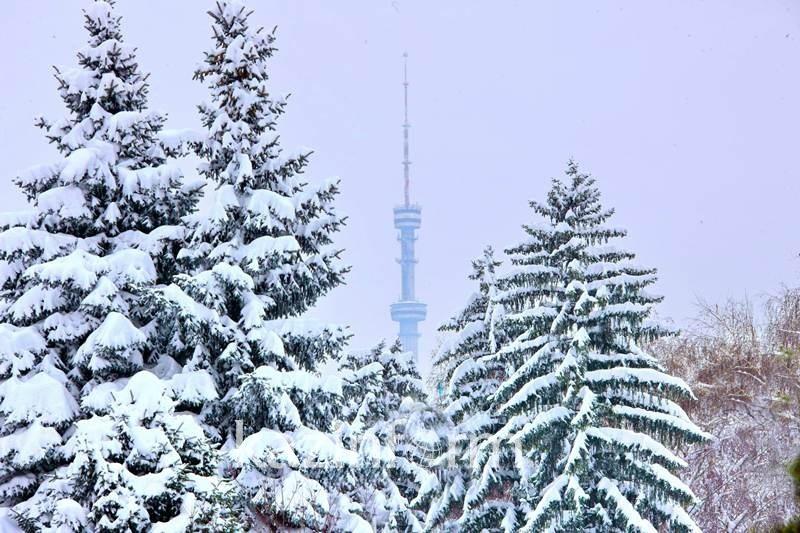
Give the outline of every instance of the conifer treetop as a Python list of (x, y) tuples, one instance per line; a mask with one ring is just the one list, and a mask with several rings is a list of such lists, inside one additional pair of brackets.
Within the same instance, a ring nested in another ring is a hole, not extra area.
[(214, 45), (194, 75), (210, 89), (212, 99), (199, 107), (206, 134), (193, 144), (202, 161), (198, 171), (216, 186), (210, 193), (211, 205), (209, 211), (190, 217), (193, 228), (193, 245), (183, 251), (182, 259), (210, 270), (215, 263), (223, 262), (241, 267), (243, 279), (250, 278), (265, 316), (272, 319), (296, 316), (306, 310), (328, 291), (341, 283), (348, 269), (339, 260), (341, 250), (334, 248), (332, 237), (345, 221), (335, 211), (333, 203), (338, 191), (338, 180), (328, 180), (318, 184), (311, 184), (302, 179), (311, 151), (304, 149), (295, 154), (286, 154), (280, 144), (276, 123), (285, 110), (286, 98), (274, 95), (269, 85), (268, 63), (274, 52), (275, 34), (250, 27), (250, 12), (239, 1), (219, 0), (211, 12)]
[(570, 161), (564, 181), (554, 180), (546, 202), (530, 204), (541, 221), (524, 227), (529, 239), (509, 250), (514, 268), (499, 281), (501, 288), (496, 301), (508, 309), (500, 328), (509, 340), (492, 357), (506, 369), (506, 377), (493, 396), (497, 414), (505, 419), (505, 425), (483, 445), (483, 467), (490, 465), (489, 448), (514, 449), (520, 510), (529, 505), (529, 511), (513, 519), (525, 531), (570, 531), (605, 527), (651, 531), (662, 524), (683, 531), (697, 530), (684, 508), (695, 498), (675, 474), (686, 464), (666, 446), (705, 440), (708, 436), (693, 424), (674, 401), (693, 397), (684, 381), (664, 373), (660, 363), (640, 346), (670, 332), (650, 319), (654, 305), (662, 299), (645, 291), (656, 281), (655, 270), (636, 265), (635, 255), (609, 243), (626, 235), (624, 230), (606, 224), (614, 211), (603, 209), (595, 182)]

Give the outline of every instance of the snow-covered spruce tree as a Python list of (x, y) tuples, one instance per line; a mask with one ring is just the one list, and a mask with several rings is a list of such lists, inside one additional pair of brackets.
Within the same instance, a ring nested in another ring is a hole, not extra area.
[(214, 474), (217, 466), (217, 454), (192, 413), (175, 413), (172, 384), (149, 371), (140, 371), (129, 379), (100, 385), (84, 398), (83, 407), (95, 416), (78, 422), (65, 447), (65, 453), (73, 458), (71, 464), (57, 476), (58, 481), (48, 490), (54, 498), (65, 492), (70, 496), (57, 501), (51, 524), (63, 531), (160, 531), (225, 532), (244, 531), (233, 506), (229, 507), (219, 501), (225, 490)]
[(508, 420), (487, 445), (513, 447), (517, 484), (512, 494), (519, 502), (514, 527), (526, 531), (655, 531), (662, 526), (679, 532), (699, 530), (683, 508), (695, 499), (689, 488), (674, 474), (685, 463), (667, 448), (708, 437), (692, 423), (674, 400), (692, 396), (684, 381), (663, 373), (658, 361), (641, 349), (641, 344), (669, 333), (649, 318), (659, 298), (644, 290), (656, 280), (655, 270), (636, 266), (633, 254), (609, 244), (626, 232), (606, 224), (614, 211), (603, 209), (593, 177), (580, 173), (575, 163), (569, 162), (565, 181), (555, 180), (545, 202), (530, 204), (541, 221), (525, 227), (528, 239), (508, 251), (515, 268), (499, 281), (502, 290), (495, 299), (505, 307), (504, 331), (515, 336), (498, 350), (496, 357), (509, 374), (494, 397), (500, 414)]
[(501, 514), (491, 500), (466, 506), (465, 497), (473, 483), (474, 459), (474, 446), (483, 438), (499, 429), (500, 418), (493, 412), (491, 399), (497, 390), (504, 371), (491, 356), (494, 352), (500, 332), (494, 326), (502, 315), (502, 307), (493, 302), (496, 292), (496, 269), (500, 266), (491, 247), (487, 247), (481, 257), (473, 262), (473, 272), (469, 277), (479, 285), (465, 307), (456, 315), (440, 327), (440, 331), (449, 333), (436, 356), (434, 362), (444, 383), (444, 412), (452, 424), (447, 448), (432, 463), (441, 483), (441, 489), (431, 504), (426, 520), (426, 528), (450, 531), (459, 531), (472, 525), (491, 522), (491, 516)]
[[(112, 414), (112, 407), (93, 403), (107, 391), (121, 388), (133, 374), (160, 364), (151, 344), (155, 326), (141, 296), (175, 273), (176, 255), (183, 233), (180, 219), (195, 206), (200, 187), (184, 185), (180, 169), (169, 161), (159, 141), (165, 117), (147, 110), (147, 78), (139, 70), (133, 49), (124, 43), (112, 1), (95, 1), (83, 12), (90, 42), (78, 55), (78, 68), (56, 71), (60, 94), (70, 114), (58, 123), (37, 122), (62, 156), (56, 163), (33, 168), (15, 181), (33, 205), (29, 211), (4, 218), (0, 244), (2, 354), (0, 358), (0, 498), (26, 530), (37, 531), (50, 527), (65, 531), (108, 531), (121, 519), (133, 530), (145, 529), (191, 511), (192, 483), (183, 474), (172, 477), (172, 471), (192, 472), (180, 463), (194, 456), (196, 449), (174, 456), (150, 472), (163, 472), (165, 485), (147, 484), (145, 495), (137, 491), (139, 476), (146, 473), (142, 463), (102, 437), (74, 447), (63, 442), (77, 431), (74, 423), (97, 425), (104, 416), (116, 416), (118, 427), (123, 428), (125, 413)], [(127, 423), (128, 430), (139, 433), (150, 429), (150, 421), (138, 419)], [(189, 442), (176, 432), (172, 446)], [(90, 464), (97, 468), (97, 476), (86, 475)], [(130, 506), (115, 497), (124, 493), (129, 502)]]
[[(273, 95), (268, 82), (268, 62), (275, 51), (273, 35), (250, 27), (250, 12), (237, 0), (220, 0), (212, 10), (213, 46), (194, 75), (212, 91), (210, 101), (199, 108), (205, 131), (194, 147), (201, 161), (200, 171), (210, 184), (209, 209), (186, 219), (191, 229), (191, 240), (179, 255), (186, 272), (153, 299), (152, 308), (161, 310), (162, 323), (170, 325), (161, 348), (188, 377), (186, 388), (197, 393), (189, 407), (201, 416), (208, 433), (222, 441), (227, 454), (224, 464), (245, 495), (254, 527), (264, 529), (351, 530), (369, 527), (346, 496), (356, 459), (335, 437), (332, 426), (343, 410), (342, 381), (337, 372), (321, 372), (342, 348), (349, 335), (343, 329), (319, 324), (300, 318), (321, 296), (340, 283), (347, 269), (338, 262), (339, 251), (332, 246), (332, 236), (343, 223), (332, 208), (338, 185), (334, 180), (315, 187), (302, 179), (310, 152), (288, 157), (282, 150), (276, 128), (286, 101)], [(241, 421), (243, 442), (236, 442), (237, 421)]]
[(424, 508), (434, 493), (436, 482), (435, 476), (427, 469), (430, 459), (445, 446), (444, 421), (440, 413), (427, 404), (425, 390), (412, 353), (403, 350), (398, 339), (387, 353), (382, 354), (380, 361), (383, 367), (383, 383), (387, 405), (394, 414), (393, 420), (394, 442), (393, 446), (397, 461), (390, 471), (401, 493), (410, 503), (413, 508)]
[(357, 462), (353, 471), (353, 477), (348, 496), (361, 507), (363, 515), (377, 532), (398, 527), (405, 523), (415, 523), (416, 519), (390, 475), (389, 470), (396, 458), (391, 447), (391, 433), (386, 422), (388, 415), (383, 397), (384, 391), (383, 367), (380, 363), (381, 355), (387, 350), (384, 342), (372, 350), (364, 352), (348, 351), (340, 362), (340, 370), (344, 379), (344, 394), (346, 399), (342, 420), (337, 429), (338, 436), (346, 446), (357, 453)]
[(420, 377), (411, 353), (403, 352), (398, 342), (388, 351), (382, 342), (375, 350), (364, 353), (354, 352), (347, 354), (343, 365), (349, 372), (346, 376), (349, 402), (347, 423), (340, 430), (346, 443), (357, 447), (359, 460), (352, 498), (362, 506), (368, 519), (381, 531), (422, 531), (424, 511), (438, 488), (438, 481), (428, 467), (431, 457), (440, 452), (446, 443), (443, 431), (444, 425), (441, 415), (427, 404)]

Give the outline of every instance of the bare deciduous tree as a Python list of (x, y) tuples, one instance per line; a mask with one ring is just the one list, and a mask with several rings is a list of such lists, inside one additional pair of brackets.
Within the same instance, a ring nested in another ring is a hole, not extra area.
[(730, 301), (722, 305), (700, 304), (700, 315), (694, 326), (680, 336), (659, 341), (654, 347), (671, 373), (682, 376), (692, 387), (698, 399), (683, 405), (691, 418), (716, 437), (711, 443), (693, 446), (686, 450), (689, 467), (684, 477), (702, 503), (691, 510), (693, 517), (704, 531), (717, 532), (763, 531), (797, 512), (792, 483), (786, 467), (800, 449), (800, 291), (787, 289), (777, 296), (769, 298), (762, 313), (756, 313), (750, 301)]

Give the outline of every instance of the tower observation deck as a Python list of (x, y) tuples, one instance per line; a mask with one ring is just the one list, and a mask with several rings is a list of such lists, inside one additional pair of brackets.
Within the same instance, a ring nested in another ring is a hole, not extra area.
[(418, 343), (420, 335), (418, 329), (418, 324), (425, 319), (427, 308), (425, 304), (417, 301), (415, 293), (415, 267), (417, 262), (415, 254), (416, 231), (421, 227), (421, 207), (410, 202), (410, 175), (409, 144), (408, 95), (407, 60), (407, 54), (404, 54), (404, 116), (403, 132), (404, 136), (404, 157), (403, 161), (404, 185), (404, 204), (394, 208), (394, 226), (400, 232), (398, 237), (401, 252), (399, 262), (401, 269), (401, 289), (399, 301), (391, 305), (391, 319), (399, 323), (399, 339), (404, 349), (413, 353), (418, 360)]

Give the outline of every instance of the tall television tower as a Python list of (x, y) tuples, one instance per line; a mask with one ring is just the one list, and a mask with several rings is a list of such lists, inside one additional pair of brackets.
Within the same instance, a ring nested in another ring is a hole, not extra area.
[(416, 238), (416, 231), (421, 225), (421, 207), (410, 202), (410, 176), (409, 145), (408, 94), (407, 52), (404, 56), (404, 114), (405, 118), (403, 126), (404, 144), (404, 158), (403, 162), (404, 184), (404, 203), (400, 206), (394, 208), (394, 227), (399, 230), (399, 239), (401, 250), (401, 256), (398, 261), (401, 267), (401, 292), (399, 301), (391, 305), (391, 318), (399, 324), (399, 338), (404, 350), (412, 352), (418, 360), (418, 342), (420, 335), (418, 331), (418, 323), (424, 320), (426, 316), (426, 305), (416, 300), (415, 293), (415, 267), (416, 263), (414, 245)]

